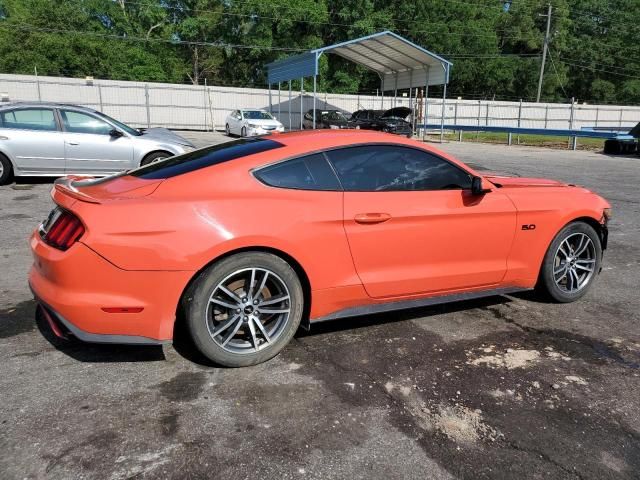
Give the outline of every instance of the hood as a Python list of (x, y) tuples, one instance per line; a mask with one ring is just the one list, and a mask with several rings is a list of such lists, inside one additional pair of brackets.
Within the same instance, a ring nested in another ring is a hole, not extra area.
[(195, 147), (190, 141), (179, 135), (165, 128), (150, 128), (142, 131), (142, 137), (148, 139), (187, 146), (191, 147)]
[(384, 112), (381, 116), (381, 118), (388, 118), (392, 117), (404, 120), (411, 114), (411, 109), (407, 107), (395, 107)]
[(513, 177), (493, 175), (484, 175), (485, 178), (500, 187), (505, 188), (543, 187), (561, 187), (574, 186), (566, 183), (554, 180), (539, 178)]

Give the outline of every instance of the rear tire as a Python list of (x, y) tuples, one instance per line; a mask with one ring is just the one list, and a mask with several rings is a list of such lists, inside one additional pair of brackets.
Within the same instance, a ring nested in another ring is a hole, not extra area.
[(556, 302), (565, 303), (576, 301), (587, 293), (599, 272), (602, 258), (602, 249), (599, 235), (589, 224), (579, 221), (568, 224), (558, 233), (550, 245), (544, 257), (537, 288), (540, 293)]
[(230, 129), (229, 124), (226, 124), (225, 127), (225, 131), (227, 136), (231, 137), (231, 133)]
[(195, 345), (202, 354), (217, 364), (228, 367), (240, 367), (254, 365), (270, 359), (279, 353), (291, 339), (297, 330), (303, 313), (304, 299), (302, 287), (297, 275), (290, 265), (278, 256), (261, 252), (247, 252), (234, 255), (211, 265), (197, 277), (183, 299), (186, 324)]
[(0, 155), (0, 186), (8, 183), (12, 180), (13, 176), (13, 167), (11, 163), (8, 158), (1, 154)]
[(157, 152), (153, 152), (149, 154), (145, 157), (143, 159), (140, 163), (140, 166), (144, 166), (164, 159), (173, 156), (173, 154), (167, 152), (159, 151)]

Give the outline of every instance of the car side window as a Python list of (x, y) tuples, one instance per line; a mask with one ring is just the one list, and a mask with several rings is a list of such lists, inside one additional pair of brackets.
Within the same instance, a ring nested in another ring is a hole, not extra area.
[(0, 112), (0, 123), (5, 128), (45, 131), (58, 131), (53, 110), (40, 108), (24, 108)]
[(65, 131), (75, 133), (95, 134), (104, 135), (109, 135), (110, 131), (114, 129), (111, 125), (91, 115), (76, 111), (60, 109), (60, 111)]
[(428, 152), (408, 147), (385, 145), (366, 146), (345, 148), (326, 152), (333, 166), (345, 191), (422, 191), (460, 189), (471, 189), (471, 176), (460, 168)]
[(323, 154), (313, 154), (307, 156), (294, 159), (283, 162), (260, 169), (254, 173), (255, 177), (263, 183), (270, 186), (283, 188), (309, 190), (330, 191), (342, 190), (333, 171)]

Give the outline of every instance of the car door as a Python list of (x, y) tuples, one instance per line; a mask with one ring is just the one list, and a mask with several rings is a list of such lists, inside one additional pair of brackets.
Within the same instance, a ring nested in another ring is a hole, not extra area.
[(232, 124), (230, 127), (233, 134), (239, 135), (241, 134), (242, 124), (242, 116), (241, 111), (237, 110), (233, 112), (232, 117)]
[(65, 174), (65, 161), (63, 136), (56, 119), (54, 109), (37, 107), (25, 107), (15, 109), (3, 110), (0, 114), (0, 150), (13, 159), (22, 174), (49, 174), (54, 175)]
[(369, 145), (334, 150), (327, 153), (344, 188), (344, 225), (357, 272), (368, 294), (376, 298), (406, 296), (495, 286), (500, 283), (506, 272), (506, 261), (515, 231), (516, 211), (511, 201), (497, 189), (483, 195), (473, 195), (470, 190), (471, 176), (454, 164), (421, 149), (394, 145)]
[[(96, 175), (113, 173), (125, 170), (131, 167), (133, 160), (133, 143), (130, 137), (99, 117), (87, 112), (62, 108), (58, 110), (62, 122), (67, 173)], [(119, 135), (112, 135), (111, 131), (117, 131)]]

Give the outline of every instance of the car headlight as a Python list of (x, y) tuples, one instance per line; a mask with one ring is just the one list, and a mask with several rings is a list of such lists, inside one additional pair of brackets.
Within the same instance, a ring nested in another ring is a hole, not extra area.
[(256, 129), (256, 128), (260, 128), (260, 125), (249, 123), (248, 122), (248, 127)]

